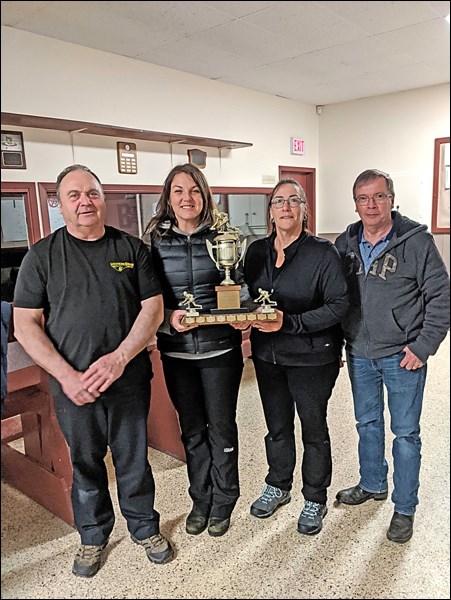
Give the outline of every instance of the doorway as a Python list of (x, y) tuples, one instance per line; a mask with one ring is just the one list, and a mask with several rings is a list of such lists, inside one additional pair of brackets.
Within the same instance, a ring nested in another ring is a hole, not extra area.
[(307, 198), (309, 213), (309, 231), (316, 236), (316, 188), (315, 184), (316, 178), (316, 171), (314, 168), (279, 166), (279, 179), (290, 178), (298, 182), (303, 188), (306, 194)]
[(35, 187), (34, 183), (23, 183), (1, 182), (1, 215), (2, 219), (1, 228), (1, 299), (12, 303), (17, 275), (22, 261), (30, 246), (41, 238), (37, 208)]

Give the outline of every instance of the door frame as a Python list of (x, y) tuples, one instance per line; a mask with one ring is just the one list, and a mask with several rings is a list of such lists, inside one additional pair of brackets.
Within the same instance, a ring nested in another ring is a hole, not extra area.
[(31, 182), (1, 182), (1, 190), (2, 194), (12, 193), (23, 194), (24, 200), (26, 218), (28, 235), (28, 242), (30, 246), (42, 238), (41, 234), (40, 223), (37, 205), (37, 196), (35, 183)]
[(279, 166), (279, 179), (291, 178), (301, 184), (306, 194), (308, 203), (308, 215), (309, 231), (316, 236), (316, 168), (303, 167)]

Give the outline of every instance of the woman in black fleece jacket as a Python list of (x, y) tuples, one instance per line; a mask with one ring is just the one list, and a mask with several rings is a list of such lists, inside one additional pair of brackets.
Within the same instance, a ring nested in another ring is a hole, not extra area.
[(251, 243), (245, 258), (244, 273), (251, 297), (257, 298), (259, 288), (271, 292), (271, 299), (277, 302), (278, 321), (258, 321), (253, 324), (251, 335), (252, 354), (268, 432), (265, 438), (267, 459), (269, 468), (262, 494), (251, 506), (251, 514), (260, 518), (270, 517), (278, 507), (289, 502), (296, 460), (296, 449), (294, 433), (294, 412), (296, 407), (301, 422), (304, 451), (302, 462), (302, 491), (305, 503), (298, 521), (298, 532), (309, 535), (318, 534), (322, 527), (322, 521), (327, 512), (327, 489), (330, 484), (332, 467), (330, 440), (327, 423), (327, 406), (338, 375), (341, 346), (340, 323), (349, 306), (347, 287), (338, 253), (331, 242), (311, 235), (307, 230), (308, 210), (304, 189), (295, 180), (285, 179), (278, 182), (271, 195), (267, 211), (273, 229), (269, 237)]
[(205, 310), (216, 307), (215, 286), (220, 285), (223, 277), (208, 254), (206, 240), (213, 242), (217, 232), (212, 230), (214, 205), (208, 184), (202, 172), (190, 164), (175, 166), (166, 178), (155, 214), (146, 229), (144, 241), (151, 245), (154, 262), (162, 286), (166, 319), (157, 334), (157, 346), (160, 351), (166, 383), (170, 397), (178, 413), (186, 457), (189, 481), (189, 493), (194, 505), (186, 520), (186, 532), (192, 535), (201, 534), (207, 527), (210, 536), (220, 536), (226, 533), (230, 524), (230, 518), (240, 493), (238, 471), (238, 437), (236, 421), (237, 401), (243, 366), (241, 325), (186, 325), (181, 322), (187, 311), (179, 308), (188, 291)]

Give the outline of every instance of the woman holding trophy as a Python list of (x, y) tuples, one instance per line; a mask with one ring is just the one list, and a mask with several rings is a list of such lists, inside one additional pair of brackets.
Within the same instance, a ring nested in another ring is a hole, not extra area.
[(338, 253), (329, 241), (315, 237), (308, 232), (308, 211), (305, 193), (299, 183), (291, 179), (283, 179), (276, 185), (270, 197), (268, 215), (271, 225), (270, 236), (252, 243), (245, 256), (244, 273), (251, 297), (258, 299), (264, 290), (271, 290), (271, 300), (277, 303), (277, 320), (257, 321), (252, 324), (251, 339), (252, 354), (268, 432), (265, 438), (267, 460), (269, 468), (262, 494), (251, 506), (251, 515), (260, 518), (269, 517), (281, 506), (290, 502), (296, 455), (294, 419), (296, 410), (300, 418), (304, 450), (302, 462), (302, 491), (305, 503), (296, 526), (299, 533), (310, 535), (320, 533), (323, 519), (327, 512), (327, 489), (331, 481), (332, 466), (330, 440), (327, 423), (327, 406), (339, 372), (339, 359), (341, 348), (339, 324), (348, 308), (347, 288)]
[(156, 268), (162, 285), (165, 309), (165, 319), (157, 334), (157, 346), (160, 351), (167, 388), (171, 399), (178, 413), (186, 456), (190, 496), (194, 505), (186, 520), (186, 532), (193, 535), (201, 534), (207, 527), (210, 536), (220, 536), (226, 533), (230, 525), (231, 515), (240, 493), (238, 471), (238, 436), (236, 420), (237, 399), (243, 369), (242, 340), (241, 330), (249, 324), (213, 324), (206, 326), (184, 323), (183, 318), (201, 307), (205, 311), (216, 307), (215, 287), (221, 284), (221, 274), (209, 254), (206, 242), (213, 243), (216, 233), (211, 228), (215, 221), (214, 204), (208, 184), (202, 172), (193, 165), (183, 164), (173, 168), (167, 176), (153, 217), (146, 228), (144, 239), (151, 247)]

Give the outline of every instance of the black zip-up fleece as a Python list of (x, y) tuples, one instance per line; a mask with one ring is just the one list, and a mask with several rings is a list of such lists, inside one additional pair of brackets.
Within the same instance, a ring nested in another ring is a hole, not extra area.
[(347, 350), (353, 355), (376, 359), (401, 352), (406, 345), (423, 362), (436, 352), (449, 328), (449, 278), (446, 268), (433, 239), (426, 226), (413, 221), (393, 210), (392, 217), (395, 231), (389, 243), (375, 259), (366, 276), (359, 248), (359, 235), (363, 225), (361, 221), (351, 224), (337, 239), (335, 243), (344, 263), (351, 296), (350, 310), (343, 322)]
[(264, 333), (253, 328), (251, 332), (252, 354), (258, 358), (271, 363), (289, 366), (317, 366), (333, 362), (339, 356), (341, 343), (338, 325), (344, 316), (349, 306), (346, 283), (339, 255), (331, 242), (303, 232), (300, 237), (285, 249), (285, 260), (277, 275), (274, 270), (277, 255), (274, 248), (275, 232), (270, 237), (255, 241), (251, 244), (245, 257), (244, 274), (251, 297), (255, 299), (259, 295), (258, 287), (271, 292), (271, 298), (277, 302), (277, 308), (284, 313), (282, 328), (278, 332)]
[[(189, 235), (172, 228), (167, 229), (163, 228), (164, 234), (152, 239), (151, 245), (154, 264), (163, 289), (164, 309), (175, 310), (180, 309), (179, 304), (184, 299), (183, 292), (187, 291), (193, 294), (197, 303), (205, 310), (216, 308), (217, 301), (215, 286), (220, 284), (225, 274), (219, 271), (207, 251), (206, 242), (208, 238), (213, 244), (218, 232), (206, 227)], [(189, 332), (179, 333), (171, 328), (171, 334), (159, 331), (157, 335), (157, 347), (162, 352), (183, 352), (193, 354), (224, 350), (239, 347), (242, 341), (242, 333), (229, 325), (209, 325), (198, 327)]]

